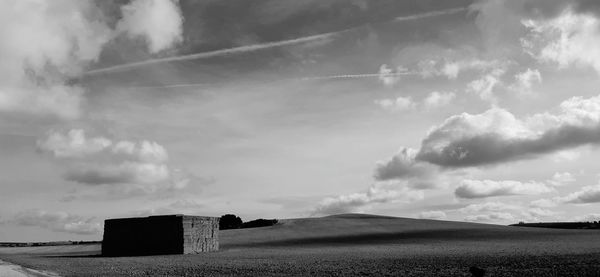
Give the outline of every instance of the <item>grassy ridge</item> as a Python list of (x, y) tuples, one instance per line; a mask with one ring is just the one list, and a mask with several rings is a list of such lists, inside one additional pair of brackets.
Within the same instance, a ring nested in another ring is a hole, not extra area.
[(553, 236), (580, 234), (580, 232), (542, 229), (526, 229), (497, 225), (433, 220), (402, 218), (360, 214), (344, 214), (329, 217), (282, 220), (281, 224), (271, 227), (257, 230), (249, 229), (226, 230), (221, 232), (221, 244), (223, 248), (247, 247), (298, 246), (307, 246), (348, 245), (377, 243), (402, 243), (418, 241), (428, 242), (439, 241), (473, 240), (506, 239), (523, 240)]
[(195, 255), (185, 255), (113, 258), (64, 256), (99, 253), (99, 245), (64, 246), (51, 248), (37, 247), (34, 253), (16, 249), (0, 249), (0, 258), (29, 267), (54, 271), (66, 276), (224, 275), (248, 275), (295, 276), (299, 275), (342, 276), (371, 274), (397, 276), (430, 276), (434, 275), (457, 276), (470, 276), (467, 269), (473, 265), (483, 267), (494, 276), (600, 276), (600, 266), (597, 262), (600, 258), (600, 232), (593, 230), (564, 230), (533, 228), (520, 228), (494, 225), (349, 214), (322, 218), (282, 220), (280, 224), (269, 227), (220, 231), (222, 251)]

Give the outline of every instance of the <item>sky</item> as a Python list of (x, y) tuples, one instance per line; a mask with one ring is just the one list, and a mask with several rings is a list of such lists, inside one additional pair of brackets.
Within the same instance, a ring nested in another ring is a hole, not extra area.
[(0, 10), (0, 229), (0, 241), (101, 240), (104, 218), (175, 214), (218, 216), (232, 212), (243, 219), (312, 217), (354, 212), (404, 217), (500, 224), (545, 221), (599, 220), (600, 184), (597, 158), (600, 153), (600, 3), (592, 0), (258, 0), (254, 1), (174, 0), (87, 1), (81, 0), (3, 0)]

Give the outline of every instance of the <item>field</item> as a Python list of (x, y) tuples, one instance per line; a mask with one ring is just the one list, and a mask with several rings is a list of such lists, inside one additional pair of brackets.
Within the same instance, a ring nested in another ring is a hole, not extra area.
[(279, 224), (269, 227), (220, 231), (221, 251), (196, 255), (181, 255), (109, 258), (93, 256), (99, 254), (100, 245), (49, 246), (45, 247), (0, 248), (0, 259), (34, 269), (55, 272), (63, 276), (217, 276), (221, 275), (264, 276), (346, 276), (353, 275), (376, 276), (470, 276), (469, 267), (477, 266), (486, 270), (486, 276), (600, 276), (600, 232), (596, 230), (568, 230), (514, 227), (494, 225), (349, 214), (320, 218), (282, 220)]

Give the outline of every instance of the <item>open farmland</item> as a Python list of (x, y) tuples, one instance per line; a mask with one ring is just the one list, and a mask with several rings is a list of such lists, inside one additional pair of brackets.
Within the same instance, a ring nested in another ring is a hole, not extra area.
[(534, 228), (523, 228), (493, 225), (350, 214), (320, 218), (282, 220), (280, 224), (269, 227), (220, 231), (221, 251), (194, 255), (184, 255), (106, 258), (97, 256), (100, 252), (100, 245), (87, 245), (17, 248), (0, 248), (0, 259), (34, 269), (55, 272), (63, 276), (118, 276), (179, 275), (184, 276), (207, 275), (257, 275), (286, 276), (306, 275), (345, 276), (351, 275), (428, 276), (470, 276), (469, 267), (474, 265), (486, 269), (488, 276), (600, 276), (600, 233), (596, 230), (565, 230)]

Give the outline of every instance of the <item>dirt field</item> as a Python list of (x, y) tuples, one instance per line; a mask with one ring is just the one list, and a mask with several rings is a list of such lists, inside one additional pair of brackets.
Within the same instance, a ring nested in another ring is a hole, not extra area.
[(283, 220), (281, 224), (271, 227), (221, 231), (221, 251), (196, 255), (155, 256), (110, 258), (89, 256), (99, 254), (100, 245), (89, 245), (0, 249), (0, 259), (35, 269), (52, 271), (64, 276), (217, 276), (221, 275), (272, 276), (345, 276), (354, 275), (379, 276), (470, 276), (469, 267), (475, 265), (488, 271), (486, 276), (600, 276), (600, 232), (596, 230), (566, 230), (525, 228), (491, 225), (359, 215), (344, 215), (324, 218)]

